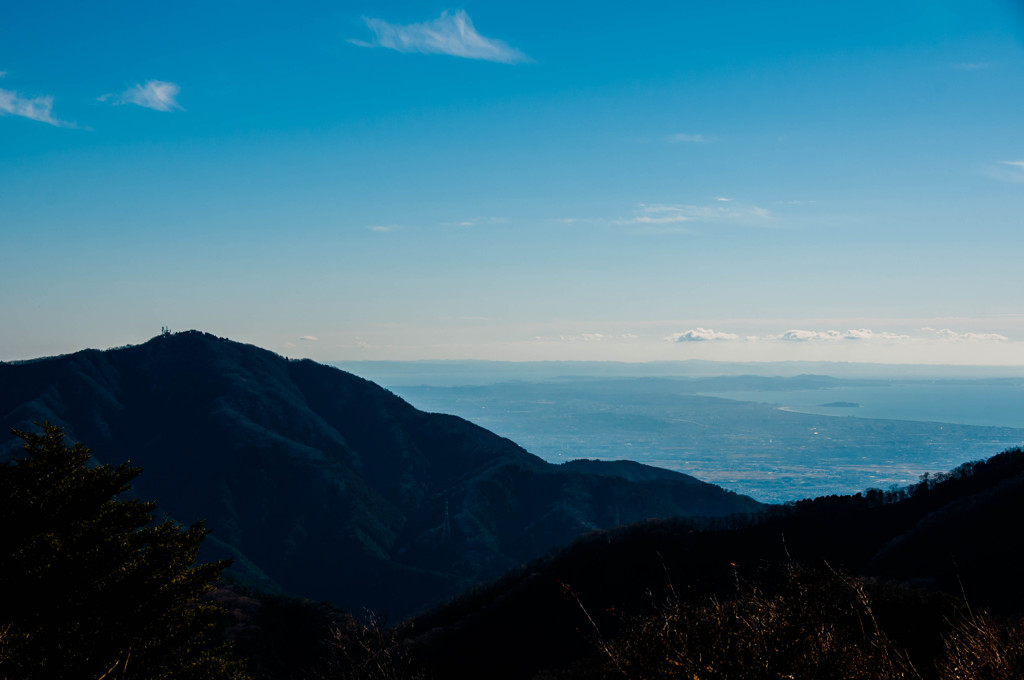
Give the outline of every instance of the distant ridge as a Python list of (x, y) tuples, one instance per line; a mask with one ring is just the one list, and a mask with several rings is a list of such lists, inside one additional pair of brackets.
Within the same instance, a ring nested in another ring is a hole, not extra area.
[[(631, 463), (578, 462), (560, 466), (549, 464), (503, 438), (457, 417), (423, 413), (372, 382), (308, 360), (289, 360), (265, 350), (194, 331), (158, 336), (142, 345), (0, 364), (0, 418), (5, 426), (28, 429), (42, 419), (66, 426), (69, 438), (87, 443), (101, 462), (118, 463), (129, 460), (145, 469), (134, 489), (139, 496), (159, 502), (159, 509), (185, 524), (203, 518), (211, 530), (207, 557), (234, 557), (233, 576), (254, 586), (326, 600), (356, 611), (367, 606), (396, 616), (411, 612), (566, 543), (583, 532), (656, 517), (713, 516), (758, 512), (762, 504), (685, 475)], [(16, 447), (4, 430), (0, 452), (9, 455)]]
[(1024, 377), (1024, 366), (949, 365), (945, 364), (890, 364), (812, 361), (730, 362), (691, 359), (672, 361), (631, 362), (603, 361), (524, 361), (446, 360), (393, 361), (375, 360), (330, 362), (333, 366), (364, 376), (386, 386), (408, 386), (421, 385), (454, 386), (488, 384), (515, 380), (530, 381), (545, 381), (566, 378), (663, 377), (684, 377), (691, 378), (729, 376), (793, 377), (810, 374), (825, 375), (837, 378), (876, 379), (944, 379), (962, 378), (977, 379), (1001, 379), (1011, 377)]

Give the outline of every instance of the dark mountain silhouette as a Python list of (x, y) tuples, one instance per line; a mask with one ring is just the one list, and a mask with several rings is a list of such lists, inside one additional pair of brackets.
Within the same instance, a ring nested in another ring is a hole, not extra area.
[(413, 619), (400, 628), (410, 650), (439, 676), (480, 674), (497, 678), (529, 678), (544, 669), (568, 668), (599, 656), (597, 634), (612, 640), (625, 622), (638, 615), (655, 617), (668, 592), (685, 603), (730, 602), (747, 582), (769, 592), (790, 564), (808, 565), (825, 571), (867, 577), (874, 615), (899, 649), (908, 650), (924, 669), (941, 650), (961, 598), (1003, 616), (1024, 615), (1024, 536), (1017, 527), (1024, 514), (1024, 450), (1014, 449), (896, 491), (870, 490), (858, 495), (822, 497), (773, 508), (759, 518), (714, 520), (662, 519), (588, 534), (565, 548)]
[[(537, 557), (587, 531), (656, 517), (728, 515), (761, 511), (762, 504), (684, 475), (631, 463), (576, 462), (560, 466), (548, 464), (505, 439), (457, 417), (421, 412), (377, 385), (345, 372), (306, 360), (289, 360), (259, 348), (193, 331), (157, 337), (142, 345), (105, 351), (89, 350), (59, 357), (0, 364), (0, 422), (27, 431), (40, 420), (66, 426), (69, 439), (86, 442), (100, 462), (117, 464), (128, 460), (144, 469), (132, 490), (184, 524), (203, 518), (211, 531), (204, 558), (234, 557), (234, 577), (265, 590), (287, 592), (332, 602), (359, 612), (365, 606), (400, 616)], [(15, 442), (0, 439), (0, 452), (10, 454)]]

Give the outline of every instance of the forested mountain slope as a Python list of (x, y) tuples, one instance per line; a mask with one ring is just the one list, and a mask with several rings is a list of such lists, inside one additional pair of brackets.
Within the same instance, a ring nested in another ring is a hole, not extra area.
[[(548, 464), (513, 443), (457, 417), (423, 413), (374, 383), (314, 362), (289, 360), (259, 348), (192, 331), (157, 337), (142, 345), (105, 351), (89, 350), (53, 358), (0, 364), (0, 423), (25, 430), (44, 420), (67, 427), (68, 439), (84, 441), (102, 462), (117, 464), (128, 460), (144, 469), (133, 490), (141, 497), (158, 501), (160, 509), (184, 524), (204, 518), (213, 534), (207, 539), (206, 558), (234, 557), (234, 577), (260, 587), (326, 600), (357, 611), (366, 606), (398, 616), (444, 598), (570, 541), (583, 532), (656, 517), (717, 516), (761, 511), (762, 504), (685, 475), (620, 463)], [(10, 455), (15, 446), (4, 431), (0, 451)]]
[[(897, 651), (909, 649), (924, 677), (935, 677), (929, 669), (957, 625), (957, 613), (988, 611), (1017, 618), (1024, 614), (1024, 536), (1016, 529), (1024, 513), (1024, 450), (1014, 449), (896, 491), (871, 490), (858, 495), (821, 497), (774, 508), (752, 521), (664, 519), (588, 534), (568, 547), (415, 619), (403, 629), (408, 643), (437, 673), (487, 673), (492, 677), (527, 678), (543, 669), (562, 668), (604, 655), (605, 644), (638, 621), (663, 621), (670, 627), (685, 627), (685, 621), (673, 619), (665, 612), (694, 612), (711, 605), (722, 612), (740, 601), (776, 606), (775, 593), (794, 590), (787, 577), (795, 564), (805, 580), (775, 613), (755, 612), (755, 617), (796, 615), (799, 603), (815, 586), (806, 569), (825, 574), (832, 587), (854, 576), (868, 578), (869, 592), (849, 592), (863, 603), (862, 622), (881, 625)], [(805, 621), (804, 641), (826, 634)], [(728, 656), (727, 644), (740, 643), (733, 638), (717, 642), (716, 653)], [(509, 660), (498, 672), (493, 667), (494, 658)], [(977, 619), (969, 619), (962, 630), (974, 631)], [(829, 595), (819, 605), (839, 606)], [(516, 649), (531, 649), (531, 655), (517, 655)], [(965, 599), (974, 610), (954, 604)]]

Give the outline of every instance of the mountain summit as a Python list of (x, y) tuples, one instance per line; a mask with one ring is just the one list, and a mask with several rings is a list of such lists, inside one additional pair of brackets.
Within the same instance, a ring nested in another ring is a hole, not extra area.
[[(0, 365), (0, 418), (5, 426), (26, 429), (43, 420), (65, 426), (69, 438), (87, 443), (102, 463), (130, 462), (144, 469), (133, 490), (184, 524), (204, 518), (211, 531), (205, 558), (233, 557), (233, 577), (255, 586), (326, 600), (347, 608), (369, 607), (396, 615), (409, 613), (560, 546), (584, 532), (656, 517), (726, 515), (759, 511), (760, 503), (682, 474), (626, 462), (549, 464), (509, 441), (458, 417), (422, 412), (376, 384), (309, 360), (290, 360), (268, 351), (195, 331), (159, 336), (141, 345), (104, 351), (87, 350), (63, 356)], [(11, 454), (16, 444), (4, 435), (0, 453)]]

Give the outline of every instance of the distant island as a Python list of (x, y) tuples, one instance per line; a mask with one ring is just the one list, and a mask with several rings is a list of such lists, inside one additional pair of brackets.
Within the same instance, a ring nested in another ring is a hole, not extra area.
[(821, 404), (820, 407), (845, 408), (859, 408), (860, 404), (855, 402), (841, 401), (832, 402)]

